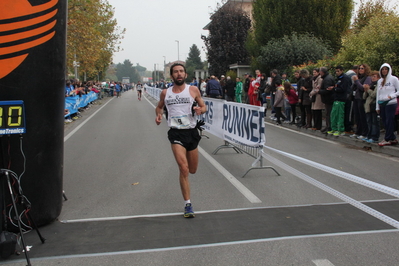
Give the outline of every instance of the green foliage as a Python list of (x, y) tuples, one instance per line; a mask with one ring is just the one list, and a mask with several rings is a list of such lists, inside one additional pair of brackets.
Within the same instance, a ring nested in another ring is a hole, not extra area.
[(249, 64), (249, 55), (246, 49), (245, 44), (251, 24), (250, 18), (240, 9), (229, 5), (219, 8), (211, 18), (212, 20), (209, 26), (209, 37), (203, 37), (207, 51), (207, 58), (210, 65), (209, 70), (210, 74), (219, 76), (229, 70), (229, 65), (236, 63), (245, 64)]
[(300, 65), (305, 62), (312, 61), (314, 62), (323, 58), (332, 56), (332, 49), (324, 42), (320, 39), (306, 33), (304, 34), (298, 34), (294, 32), (289, 36), (285, 36), (279, 39), (273, 39), (260, 49), (260, 55), (257, 60), (261, 67), (259, 68), (267, 73), (273, 69), (277, 69), (282, 72), (285, 71), (290, 72), (292, 66)]
[(200, 51), (196, 45), (194, 43), (191, 48), (190, 46), (190, 51), (188, 57), (186, 61), (186, 68), (188, 76), (187, 77), (186, 81), (191, 82), (192, 80), (194, 76), (195, 78), (194, 71), (197, 69), (203, 69), (203, 64), (200, 57)]
[(368, 63), (373, 70), (379, 70), (380, 66), (385, 62), (390, 63), (394, 71), (399, 74), (399, 17), (393, 13), (378, 16), (374, 16), (369, 20), (367, 25), (362, 28), (357, 34), (352, 33), (345, 37), (343, 41), (343, 47), (337, 55), (336, 63), (348, 67), (355, 64)]
[[(286, 35), (291, 35), (294, 31), (299, 34), (310, 33), (317, 37), (329, 42), (334, 51), (338, 51), (341, 45), (341, 35), (347, 31), (350, 25), (350, 21), (352, 12), (353, 4), (353, 0), (331, 0), (327, 1), (313, 0), (278, 0), (255, 0), (253, 4), (254, 31), (254, 41), (259, 46), (265, 45), (273, 38), (281, 38)], [(257, 54), (251, 53), (253, 56), (257, 57)]]
[(139, 73), (146, 72), (147, 69), (139, 64), (138, 62), (136, 65), (136, 68)]
[(136, 82), (140, 80), (140, 77), (137, 70), (136, 69), (130, 61), (131, 60), (126, 59), (123, 63), (123, 64), (120, 63), (116, 65), (116, 73), (117, 79), (118, 81), (122, 81), (122, 77), (130, 77), (130, 81), (132, 82)]
[(90, 77), (96, 77), (104, 73), (111, 63), (113, 53), (119, 50), (119, 46), (120, 41), (123, 37), (125, 30), (118, 27), (116, 19), (114, 17), (114, 10), (107, 0), (92, 0), (88, 1), (76, 0), (68, 0), (68, 18), (67, 41), (67, 65), (71, 72), (73, 68), (73, 62), (75, 59), (80, 63), (79, 71), (81, 75), (84, 71)]
[(386, 0), (379, 0), (364, 2), (366, 1), (362, 0), (360, 2), (360, 6), (359, 8), (353, 24), (353, 29), (354, 33), (358, 33), (366, 26), (367, 26), (371, 18), (375, 16), (384, 16), (389, 14), (393, 14), (393, 11), (389, 10), (386, 4)]
[(228, 77), (226, 76), (230, 76), (233, 81), (235, 82), (237, 75), (236, 71), (232, 70), (228, 70), (230, 71), (227, 71), (225, 76)]

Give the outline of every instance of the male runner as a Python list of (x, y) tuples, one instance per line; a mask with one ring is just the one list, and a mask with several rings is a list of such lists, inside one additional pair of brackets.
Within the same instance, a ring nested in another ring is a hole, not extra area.
[(158, 126), (160, 124), (163, 116), (163, 109), (165, 105), (168, 112), (168, 125), (170, 129), (168, 132), (168, 136), (174, 156), (179, 167), (179, 177), (180, 185), (185, 204), (184, 218), (194, 218), (194, 212), (191, 205), (190, 196), (189, 173), (194, 174), (198, 166), (198, 144), (201, 138), (197, 129), (197, 120), (195, 116), (206, 112), (206, 107), (204, 102), (201, 97), (200, 92), (197, 87), (188, 85), (184, 82), (187, 77), (185, 66), (181, 64), (177, 63), (171, 66), (170, 71), (170, 75), (174, 82), (173, 86), (162, 91), (160, 96), (160, 100), (155, 110), (156, 114), (155, 122)]
[(138, 100), (142, 101), (141, 100), (142, 92), (142, 84), (139, 82), (141, 81), (139, 81), (136, 86), (138, 96)]

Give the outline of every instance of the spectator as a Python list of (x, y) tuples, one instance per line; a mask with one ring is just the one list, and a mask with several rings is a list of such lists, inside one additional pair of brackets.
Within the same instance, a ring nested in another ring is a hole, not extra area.
[(121, 87), (119, 82), (116, 82), (115, 86), (115, 90), (117, 98), (120, 98), (121, 91)]
[(350, 137), (356, 137), (359, 139), (366, 140), (368, 133), (368, 129), (365, 112), (364, 106), (364, 102), (363, 97), (364, 89), (363, 84), (371, 85), (371, 77), (369, 76), (371, 71), (369, 66), (367, 64), (363, 64), (359, 66), (357, 75), (352, 76), (353, 84), (354, 82), (353, 91), (355, 92), (353, 106), (355, 120), (356, 126), (356, 132)]
[(212, 75), (206, 86), (206, 93), (208, 97), (215, 98), (222, 98), (222, 88), (219, 82), (217, 81), (215, 76), (213, 75)]
[(110, 84), (109, 96), (112, 97), (114, 96), (115, 83), (113, 80)]
[(351, 80), (352, 85), (347, 95), (347, 99), (345, 103), (345, 117), (344, 121), (345, 125), (345, 134), (343, 135), (348, 135), (348, 136), (353, 134), (354, 118), (353, 109), (354, 91), (353, 93), (354, 82), (351, 77), (358, 74), (358, 65), (353, 65), (352, 68), (345, 73)]
[(397, 106), (397, 98), (399, 95), (399, 82), (398, 78), (392, 75), (392, 69), (390, 65), (384, 62), (380, 69), (380, 78), (377, 84), (377, 98), (376, 110), (381, 116), (385, 129), (385, 135), (383, 140), (378, 144), (379, 146), (394, 145), (398, 143), (398, 142), (394, 133), (394, 121), (395, 113)]
[(244, 76), (245, 80), (243, 85), (244, 95), (244, 102), (247, 104), (249, 104), (249, 100), (248, 93), (250, 85), (250, 76), (247, 72)]
[(298, 95), (301, 112), (301, 126), (307, 128), (311, 128), (312, 126), (311, 102), (309, 94), (312, 90), (312, 79), (310, 78), (309, 71), (306, 69), (302, 69), (300, 72), (301, 78), (302, 78), (298, 84)]
[(331, 131), (331, 121), (330, 117), (333, 104), (334, 100), (334, 92), (333, 88), (335, 87), (335, 82), (334, 78), (330, 75), (326, 67), (321, 67), (320, 70), (320, 74), (323, 81), (319, 91), (319, 93), (321, 96), (322, 102), (324, 103), (325, 107), (325, 113), (326, 125), (321, 131), (322, 133), (326, 133), (327, 131)]
[(378, 118), (378, 115), (376, 111), (376, 97), (377, 91), (376, 89), (377, 83), (380, 77), (378, 71), (371, 72), (371, 81), (372, 81), (370, 85), (366, 84), (364, 86), (364, 91), (363, 98), (365, 101), (364, 107), (366, 115), (366, 119), (368, 127), (368, 133), (367, 137), (365, 141), (369, 143), (378, 143), (380, 135), (380, 122)]
[[(284, 111), (286, 118), (287, 118), (285, 122), (288, 123), (290, 123), (292, 110), (291, 106), (287, 97), (285, 97), (284, 102), (284, 107), (285, 113)], [(286, 73), (284, 73), (280, 76), (282, 77), (282, 82), (281, 80), (283, 87), (285, 83), (285, 82), (289, 82), (288, 78)], [(295, 111), (295, 116), (296, 114), (296, 109)], [(294, 118), (295, 120), (295, 117)]]
[[(249, 77), (251, 78), (250, 87), (248, 92), (249, 102), (250, 100), (250, 105), (260, 106), (260, 101), (258, 101), (258, 93), (259, 81), (250, 75)], [(258, 69), (257, 71), (259, 71)]]
[(335, 92), (334, 97), (334, 101), (331, 113), (331, 131), (326, 132), (329, 134), (333, 134), (335, 136), (339, 136), (344, 132), (345, 128), (344, 121), (345, 103), (347, 95), (348, 88), (350, 88), (351, 84), (350, 78), (344, 74), (343, 67), (338, 65), (335, 70), (337, 78), (337, 81), (334, 88), (333, 88)]
[(225, 91), (225, 96), (227, 101), (234, 101), (235, 91), (235, 83), (231, 78), (230, 76), (227, 76), (226, 80)]
[(242, 103), (242, 97), (243, 87), (243, 83), (242, 83), (240, 78), (238, 76), (236, 79), (235, 96), (236, 102), (241, 103)]
[(198, 85), (196, 77), (195, 76), (190, 84), (191, 86), (195, 86), (198, 87)]
[(207, 82), (208, 80), (201, 79), (200, 89), (201, 93), (202, 96), (206, 95), (206, 88)]
[(292, 112), (292, 122), (290, 122), (290, 124), (294, 124), (295, 123), (296, 115), (296, 106), (298, 102), (298, 96), (294, 88), (291, 84), (290, 82), (285, 82), (284, 85), (284, 91), (290, 105)]
[(321, 94), (320, 96), (319, 92), (322, 82), (322, 77), (321, 79), (319, 68), (315, 68), (313, 71), (313, 75), (312, 86), (313, 88), (309, 95), (311, 99), (312, 105), (311, 107), (312, 111), (313, 123), (314, 121), (312, 130), (321, 130), (322, 126), (322, 110), (324, 109), (324, 105), (321, 99)]
[(219, 82), (222, 89), (222, 98), (224, 98), (224, 93), (226, 84), (226, 80), (224, 74), (223, 76), (222, 74)]
[[(267, 85), (266, 74), (262, 73), (260, 77), (260, 84), (258, 90), (258, 99), (261, 103), (261, 106), (265, 107), (265, 113), (267, 108), (266, 93), (266, 89)], [(265, 114), (266, 116), (266, 113)]]
[(74, 89), (74, 88), (71, 83), (72, 82), (68, 81), (66, 83), (65, 93), (65, 97), (71, 96)]
[(271, 72), (271, 78), (272, 78), (270, 90), (270, 95), (272, 110), (272, 114), (275, 113), (274, 107), (275, 93), (277, 88), (276, 83), (276, 82), (280, 82), (278, 83), (282, 84), (281, 80), (281, 76), (279, 74), (277, 69), (273, 69)]
[(289, 78), (288, 80), (287, 75), (288, 74), (284, 73), (281, 75), (281, 81), (284, 86), (285, 82), (289, 82)]
[(281, 121), (280, 119), (281, 117), (284, 121), (286, 118), (282, 113), (282, 109), (284, 105), (284, 87), (279, 83), (281, 83), (281, 79), (280, 79), (276, 81), (275, 84), (277, 86), (275, 94), (274, 109), (275, 109), (276, 119), (278, 125), (281, 125)]

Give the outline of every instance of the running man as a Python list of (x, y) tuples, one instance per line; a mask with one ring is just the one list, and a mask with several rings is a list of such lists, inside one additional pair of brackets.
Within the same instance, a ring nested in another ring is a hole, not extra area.
[(187, 76), (186, 70), (184, 65), (177, 63), (171, 66), (170, 71), (170, 75), (174, 82), (173, 86), (163, 90), (160, 96), (160, 100), (155, 110), (156, 114), (155, 122), (158, 126), (161, 122), (163, 117), (163, 109), (165, 105), (169, 114), (167, 120), (169, 128), (168, 136), (174, 156), (179, 167), (179, 180), (182, 193), (185, 203), (184, 218), (194, 218), (194, 213), (190, 199), (189, 173), (193, 174), (196, 173), (198, 165), (198, 145), (201, 138), (197, 128), (197, 120), (195, 116), (206, 112), (206, 107), (204, 102), (197, 87), (185, 84), (185, 80)]
[(136, 86), (138, 96), (138, 100), (141, 101), (142, 91), (142, 87), (143, 87), (141, 83), (140, 82), (139, 80)]

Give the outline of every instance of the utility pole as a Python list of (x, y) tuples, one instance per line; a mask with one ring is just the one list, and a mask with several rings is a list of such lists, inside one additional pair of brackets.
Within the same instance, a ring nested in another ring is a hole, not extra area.
[(178, 57), (178, 61), (180, 61), (179, 58), (179, 41), (177, 40), (175, 40), (177, 43)]

